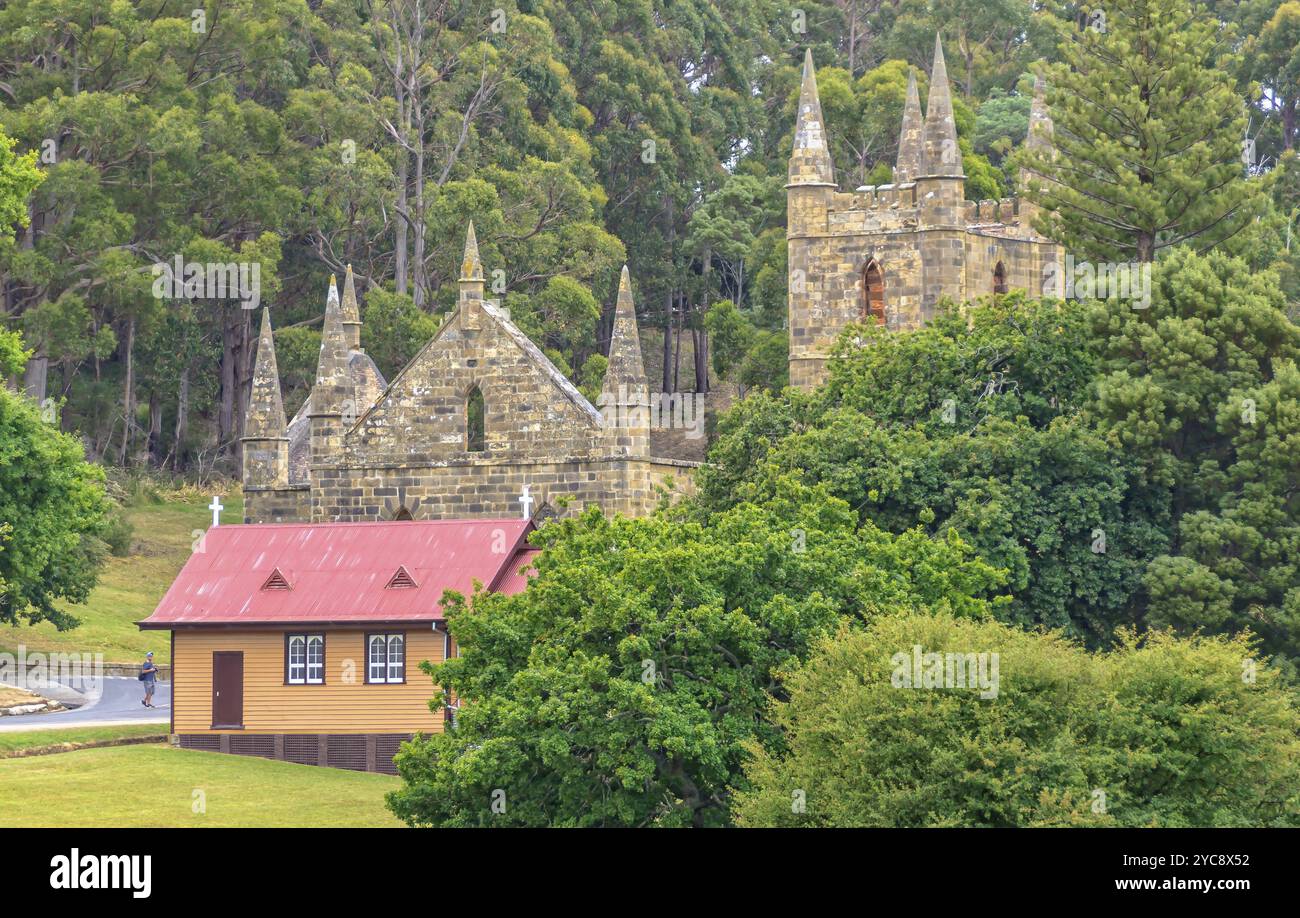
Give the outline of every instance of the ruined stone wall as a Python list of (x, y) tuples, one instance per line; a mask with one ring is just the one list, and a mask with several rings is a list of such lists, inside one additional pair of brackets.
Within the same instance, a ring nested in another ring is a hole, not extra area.
[(1022, 289), (1032, 296), (1041, 295), (1045, 274), (1044, 267), (1055, 255), (1056, 245), (1037, 240), (971, 232), (966, 238), (964, 290), (968, 299), (973, 300), (993, 293), (994, 272), (999, 261), (1003, 263), (1009, 289)]
[[(923, 266), (915, 228), (886, 232), (867, 232), (868, 214), (857, 210), (827, 215), (820, 232), (811, 231), (788, 239), (789, 271), (790, 380), (793, 387), (810, 388), (823, 380), (825, 359), (845, 326), (864, 321), (864, 271), (873, 257), (883, 273), (886, 325), (894, 330), (916, 327), (922, 320)], [(915, 221), (915, 211), (909, 216), (905, 213), (892, 215), (897, 222)]]
[[(915, 186), (942, 199), (913, 207), (895, 206), (902, 195), (912, 194), (911, 185), (868, 187), (853, 195), (834, 193), (819, 197), (804, 189), (793, 189), (789, 199), (790, 219), (800, 227), (788, 237), (789, 273), (790, 376), (793, 387), (812, 388), (824, 380), (826, 359), (846, 325), (863, 320), (865, 267), (872, 257), (879, 263), (883, 276), (887, 328), (891, 330), (915, 329), (934, 317), (939, 301), (946, 296), (959, 303), (992, 293), (994, 267), (1002, 260), (1009, 289), (1020, 288), (1040, 296), (1047, 264), (1059, 258), (1059, 246), (1036, 237), (1018, 220), (1019, 206), (1015, 199), (983, 202), (949, 202), (953, 188), (924, 178)], [(886, 208), (834, 211), (830, 205), (857, 205), (888, 200)], [(878, 229), (885, 225), (902, 227), (886, 231)]]
[(311, 520), (311, 494), (308, 486), (301, 485), (278, 488), (255, 488), (246, 486), (243, 490), (244, 502), (243, 523), (266, 523), (303, 522)]
[(659, 500), (653, 489), (673, 475), (676, 493), (692, 493), (692, 464), (613, 458), (586, 461), (454, 460), (440, 466), (419, 465), (324, 469), (312, 490), (312, 519), (317, 522), (386, 520), (404, 509), (416, 520), (519, 517), (524, 509), (519, 497), (526, 484), (533, 500), (528, 512), (535, 514), (547, 505), (558, 515), (576, 514), (592, 503), (608, 513), (642, 516), (653, 510)]
[[(317, 522), (391, 519), (402, 509), (416, 519), (515, 517), (525, 512), (520, 497), (526, 484), (532, 497), (531, 514), (548, 505), (556, 512), (576, 513), (593, 502), (609, 512), (643, 515), (657, 504), (653, 486), (665, 477), (634, 443), (603, 426), (601, 416), (494, 306), (477, 306), (476, 312), (460, 311), (390, 385), (386, 393), (344, 435), (341, 450), (313, 461), (310, 518)], [(476, 387), (483, 394), (484, 449), (468, 449), (468, 393)], [(680, 480), (691, 474), (688, 464), (667, 464)], [(571, 500), (566, 511), (559, 507), (562, 498)]]
[[(539, 363), (540, 352), (510, 325), (485, 313), (474, 328), (465, 327), (462, 316), (456, 314), (389, 386), (387, 393), (345, 434), (340, 465), (367, 468), (391, 462), (410, 466), (476, 459), (530, 460), (574, 458), (596, 454), (602, 445), (601, 418), (561, 374), (550, 375)], [(467, 449), (467, 397), (475, 385), (483, 393), (485, 449), (479, 454)]]

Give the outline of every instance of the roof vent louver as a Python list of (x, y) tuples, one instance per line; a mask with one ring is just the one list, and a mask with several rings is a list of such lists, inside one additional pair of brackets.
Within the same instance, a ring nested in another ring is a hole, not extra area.
[(287, 591), (292, 589), (289, 583), (280, 570), (276, 568), (262, 585), (261, 590), (266, 591)]
[(404, 566), (400, 566), (386, 585), (386, 589), (416, 588), (418, 585)]

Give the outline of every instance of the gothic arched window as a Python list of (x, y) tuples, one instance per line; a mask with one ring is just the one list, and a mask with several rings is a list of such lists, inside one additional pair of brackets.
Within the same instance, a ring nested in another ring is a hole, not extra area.
[(405, 507), (401, 507), (393, 516), (393, 521), (413, 521), (413, 517), (411, 511)]
[(880, 324), (885, 324), (884, 278), (877, 261), (873, 258), (867, 265), (863, 274), (863, 294), (862, 317), (864, 321), (874, 320)]
[(469, 392), (466, 399), (466, 421), (467, 425), (466, 450), (473, 452), (485, 451), (485, 412), (483, 395), (476, 384)]
[(1005, 294), (1007, 290), (1006, 271), (1003, 262), (999, 261), (996, 266), (993, 273), (993, 294)]

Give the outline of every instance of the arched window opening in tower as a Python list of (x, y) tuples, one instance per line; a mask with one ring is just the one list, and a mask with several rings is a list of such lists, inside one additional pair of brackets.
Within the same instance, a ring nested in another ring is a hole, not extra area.
[(467, 395), (467, 406), (466, 411), (467, 429), (466, 450), (473, 452), (480, 452), (485, 450), (485, 413), (483, 396), (478, 386), (474, 386)]
[(412, 521), (413, 517), (411, 511), (405, 507), (401, 507), (393, 516), (393, 521)]
[(862, 317), (864, 321), (874, 321), (881, 325), (885, 323), (884, 279), (878, 263), (873, 258), (865, 268)]
[(1006, 271), (1003, 263), (999, 261), (996, 266), (993, 275), (993, 294), (1005, 294), (1007, 290)]

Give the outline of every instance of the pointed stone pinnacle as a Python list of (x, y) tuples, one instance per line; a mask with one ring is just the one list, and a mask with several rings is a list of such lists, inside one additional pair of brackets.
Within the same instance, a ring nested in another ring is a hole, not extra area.
[(899, 138), (897, 162), (894, 177), (894, 182), (905, 182), (914, 180), (921, 170), (922, 165), (924, 124), (920, 104), (915, 72), (909, 67), (904, 113)]
[(267, 308), (263, 306), (256, 358), (245, 421), (244, 438), (249, 439), (279, 438), (285, 435), (285, 419), (269, 312)]
[(341, 305), (341, 315), (347, 346), (352, 350), (360, 350), (361, 317), (355, 287), (355, 281), (352, 266), (348, 264), (346, 270)]
[(331, 277), (330, 291), (326, 305), (315, 387), (312, 394), (312, 413), (321, 415), (340, 414), (345, 410), (344, 400), (351, 398), (351, 376), (349, 370), (350, 361), (335, 278)]
[(471, 219), (468, 226), (461, 272), (461, 280), (482, 281), (484, 278), (473, 221)]
[(1035, 76), (1033, 102), (1032, 100), (1026, 143), (1028, 148), (1049, 149), (1053, 146), (1052, 137), (1054, 126), (1045, 100), (1046, 84), (1044, 77), (1040, 74)]
[(790, 185), (815, 185), (834, 184), (833, 169), (821, 110), (811, 49), (807, 49), (805, 57), (796, 121), (792, 155), (789, 164), (788, 180)]
[(954, 119), (949, 85), (940, 34), (936, 33), (934, 57), (926, 112), (924, 146), (924, 174), (934, 176), (964, 176)]
[(606, 398), (617, 396), (620, 385), (627, 391), (643, 391), (646, 383), (633, 298), (630, 283), (630, 272), (625, 264), (621, 274), (608, 357), (609, 362), (603, 385), (603, 392)]

